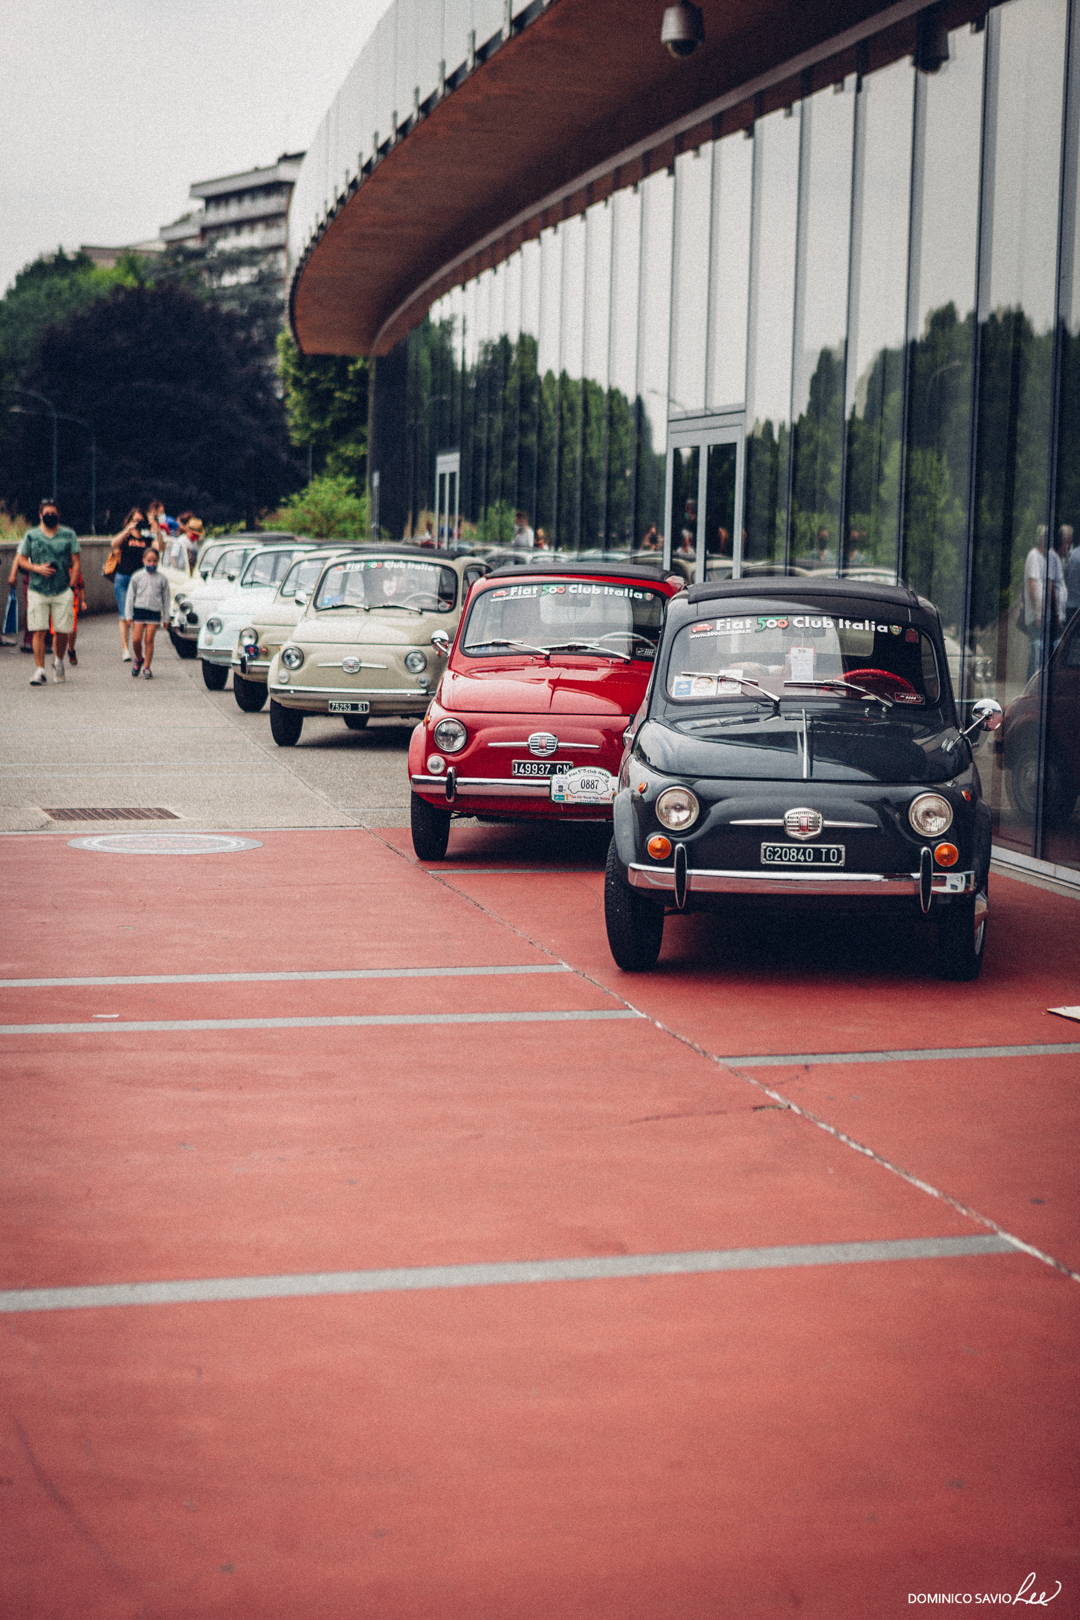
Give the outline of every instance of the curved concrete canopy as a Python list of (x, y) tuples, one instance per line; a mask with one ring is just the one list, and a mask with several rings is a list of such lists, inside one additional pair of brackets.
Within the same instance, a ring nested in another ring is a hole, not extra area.
[(298, 263), (291, 286), (290, 318), (298, 346), (308, 354), (386, 354), (443, 291), (502, 259), (530, 235), (673, 159), (676, 151), (752, 119), (820, 83), (871, 64), (858, 59), (859, 42), (873, 37), (874, 54), (898, 55), (912, 48), (917, 0), (887, 6), (868, 0), (704, 0), (706, 42), (690, 59), (673, 59), (658, 42), (664, 0), (561, 0), (550, 4), (432, 107), (335, 208)]

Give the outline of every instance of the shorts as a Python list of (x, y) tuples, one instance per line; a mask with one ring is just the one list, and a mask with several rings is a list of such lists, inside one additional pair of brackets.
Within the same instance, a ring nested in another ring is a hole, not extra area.
[(74, 596), (70, 586), (65, 592), (52, 596), (46, 596), (32, 589), (27, 592), (27, 628), (32, 632), (49, 631), (51, 617), (54, 634), (69, 634), (74, 627)]
[(134, 607), (133, 612), (133, 622), (160, 625), (161, 621), (161, 611)]
[(112, 580), (118, 612), (121, 619), (126, 618), (126, 600), (131, 576), (118, 574), (112, 575)]

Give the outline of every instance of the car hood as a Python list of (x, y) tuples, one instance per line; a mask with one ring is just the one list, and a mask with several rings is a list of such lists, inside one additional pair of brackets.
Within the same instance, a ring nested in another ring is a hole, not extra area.
[(304, 615), (296, 624), (293, 640), (304, 646), (347, 645), (429, 647), (432, 633), (436, 628), (444, 628), (452, 638), (457, 622), (451, 615), (427, 614), (419, 615), (409, 610), (380, 610), (367, 613), (357, 610), (325, 610), (317, 615)]
[(229, 580), (200, 582), (180, 589), (173, 595), (185, 598), (201, 615), (217, 608), (222, 599), (230, 595), (234, 587)]
[(565, 663), (556, 660), (550, 665), (536, 661), (506, 669), (505, 664), (463, 672), (460, 668), (446, 671), (438, 697), (442, 706), (453, 712), (587, 714), (599, 716), (624, 716), (633, 714), (640, 704), (651, 667), (643, 664)]
[(870, 783), (941, 783), (953, 778), (968, 762), (964, 745), (945, 751), (944, 745), (958, 737), (955, 729), (902, 719), (869, 720), (807, 713), (804, 749), (802, 713), (796, 711), (775, 716), (732, 717), (736, 721), (707, 737), (689, 734), (662, 722), (650, 720), (638, 731), (633, 752), (656, 771), (685, 778)]
[(250, 623), (256, 616), (264, 613), (274, 601), (276, 594), (276, 587), (245, 587), (241, 590), (233, 587), (216, 602), (216, 613), (223, 618), (236, 620), (239, 625)]

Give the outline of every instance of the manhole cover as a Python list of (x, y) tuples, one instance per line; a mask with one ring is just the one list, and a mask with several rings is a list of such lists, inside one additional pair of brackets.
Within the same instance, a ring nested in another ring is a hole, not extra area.
[(44, 813), (55, 821), (130, 821), (180, 819), (175, 813), (165, 808), (157, 807), (133, 808), (115, 807), (45, 807)]
[(262, 847), (262, 841), (234, 836), (172, 832), (164, 833), (120, 833), (68, 839), (69, 847), (99, 852), (135, 855), (157, 854), (172, 855), (199, 855), (236, 852)]

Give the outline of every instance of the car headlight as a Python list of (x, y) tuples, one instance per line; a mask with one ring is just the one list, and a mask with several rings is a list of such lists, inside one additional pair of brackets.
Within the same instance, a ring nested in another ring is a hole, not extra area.
[(256, 627), (246, 627), (240, 631), (239, 640), (242, 647), (246, 650), (249, 648), (255, 649), (258, 643), (258, 633)]
[(945, 833), (953, 822), (953, 810), (948, 801), (941, 795), (931, 793), (918, 796), (909, 806), (908, 815), (910, 823), (916, 832), (926, 838), (937, 837)]
[(287, 646), (280, 652), (280, 661), (287, 669), (296, 670), (300, 668), (304, 661), (304, 653), (298, 646)]
[(421, 649), (415, 649), (407, 653), (404, 660), (406, 669), (411, 673), (418, 674), (425, 670), (427, 666), (427, 655)]
[(434, 728), (434, 739), (438, 748), (443, 752), (453, 754), (464, 748), (468, 740), (468, 734), (464, 725), (456, 719), (443, 719)]
[(699, 802), (693, 792), (684, 787), (673, 787), (665, 790), (659, 795), (655, 803), (655, 814), (664, 826), (675, 831), (682, 831), (690, 827), (696, 820), (700, 812)]
[(223, 628), (223, 621), (217, 617), (211, 617), (206, 623), (205, 627), (208, 633), (212, 635), (219, 635)]

